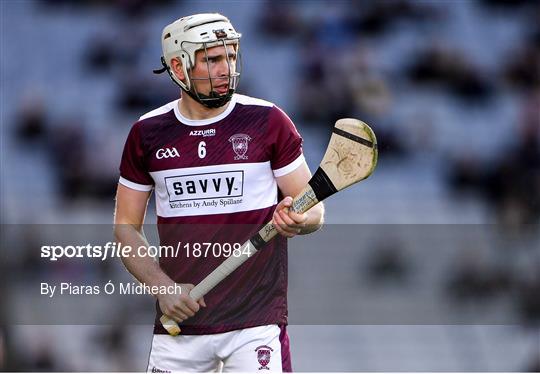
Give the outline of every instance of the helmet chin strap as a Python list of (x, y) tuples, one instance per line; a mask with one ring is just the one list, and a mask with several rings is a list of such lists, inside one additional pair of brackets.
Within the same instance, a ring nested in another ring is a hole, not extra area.
[(229, 89), (227, 93), (223, 95), (220, 95), (214, 91), (211, 91), (209, 95), (205, 95), (201, 93), (191, 90), (187, 91), (182, 88), (182, 90), (188, 94), (192, 98), (196, 101), (209, 108), (217, 108), (221, 107), (230, 101), (233, 95), (235, 90)]

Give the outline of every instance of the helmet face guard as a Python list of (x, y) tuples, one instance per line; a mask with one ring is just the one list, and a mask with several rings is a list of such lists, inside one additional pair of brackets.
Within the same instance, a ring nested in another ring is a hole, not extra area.
[[(190, 89), (184, 91), (195, 100), (207, 107), (212, 108), (220, 107), (227, 103), (232, 97), (239, 83), (241, 71), (241, 56), (239, 50), (239, 44), (235, 43), (236, 60), (232, 62), (229, 56), (229, 52), (227, 47), (226, 40), (222, 40), (219, 45), (223, 45), (225, 52), (226, 60), (228, 68), (228, 72), (226, 76), (214, 77), (211, 75), (210, 66), (208, 60), (208, 48), (204, 42), (203, 47), (208, 73), (208, 77), (197, 78), (192, 75), (193, 69), (189, 69), (187, 72), (187, 79), (190, 83)], [(227, 93), (221, 95), (214, 90), (216, 81), (220, 82), (221, 81), (226, 80), (228, 85), (228, 89)], [(208, 95), (202, 94), (197, 88), (197, 81), (209, 81), (210, 85), (210, 91)], [(194, 67), (196, 62), (192, 62)]]
[[(230, 100), (238, 85), (241, 71), (241, 60), (239, 50), (239, 41), (241, 34), (236, 32), (228, 19), (220, 14), (199, 14), (182, 18), (165, 27), (162, 34), (163, 55), (161, 59), (163, 68), (153, 72), (158, 74), (167, 71), (171, 79), (177, 84), (192, 98), (206, 107), (215, 108), (223, 106)], [(224, 76), (212, 77), (208, 57), (208, 49), (217, 46), (223, 46), (228, 67), (228, 74)], [(195, 59), (196, 51), (204, 50), (208, 73), (208, 77), (193, 77), (192, 73), (196, 63)], [(172, 58), (178, 58), (182, 63), (182, 67), (185, 79), (181, 81), (172, 70), (170, 65)], [(227, 79), (228, 87), (227, 93), (221, 95), (214, 90), (215, 82)], [(199, 92), (197, 88), (197, 81), (210, 81), (210, 91), (208, 95)], [(231, 61), (227, 46), (234, 45), (237, 56), (236, 61)]]

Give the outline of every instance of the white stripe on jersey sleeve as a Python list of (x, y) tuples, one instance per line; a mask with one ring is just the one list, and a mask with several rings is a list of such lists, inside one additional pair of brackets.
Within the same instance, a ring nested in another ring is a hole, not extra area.
[(237, 103), (245, 105), (251, 105), (269, 107), (273, 107), (274, 105), (273, 103), (265, 100), (248, 96), (240, 94), (235, 94), (234, 96), (236, 100)]
[(139, 118), (139, 120), (143, 120), (149, 118), (164, 114), (174, 109), (177, 105), (179, 100), (177, 99), (151, 111), (145, 114)]
[(289, 164), (281, 168), (272, 171), (275, 177), (280, 177), (290, 173), (298, 168), (305, 160), (304, 156), (302, 153), (298, 158)]
[(152, 190), (153, 186), (151, 185), (144, 185), (132, 182), (122, 177), (119, 178), (119, 183), (129, 188), (139, 191), (147, 192)]

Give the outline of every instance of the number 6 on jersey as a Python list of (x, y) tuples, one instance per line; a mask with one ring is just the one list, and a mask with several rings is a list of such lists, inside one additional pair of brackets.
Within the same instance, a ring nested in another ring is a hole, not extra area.
[(198, 155), (200, 159), (205, 158), (206, 154), (206, 143), (204, 141), (200, 141), (198, 147)]

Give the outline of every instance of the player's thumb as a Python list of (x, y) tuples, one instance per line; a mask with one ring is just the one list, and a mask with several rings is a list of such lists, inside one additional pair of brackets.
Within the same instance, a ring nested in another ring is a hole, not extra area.
[(277, 209), (277, 210), (282, 209), (288, 207), (289, 207), (292, 205), (292, 201), (293, 201), (292, 197), (288, 196), (287, 196), (278, 204)]
[(199, 305), (203, 307), (207, 307), (207, 306), (204, 300), (204, 297), (202, 297), (197, 301)]

